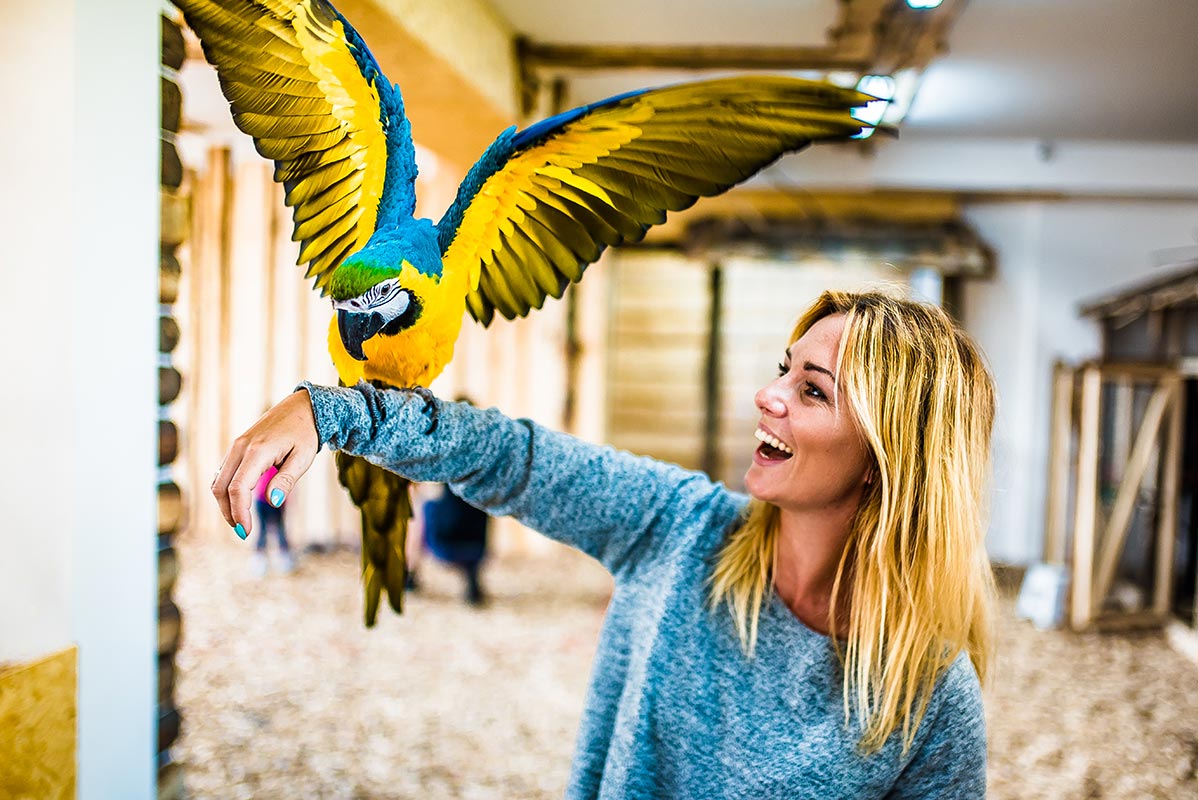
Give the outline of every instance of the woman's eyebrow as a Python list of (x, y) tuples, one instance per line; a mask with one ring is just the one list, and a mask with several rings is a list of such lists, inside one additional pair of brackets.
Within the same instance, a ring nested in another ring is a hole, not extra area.
[(836, 377), (831, 371), (823, 367), (816, 365), (811, 362), (805, 362), (803, 368), (808, 371), (813, 371), (822, 373), (828, 376), (835, 384)]

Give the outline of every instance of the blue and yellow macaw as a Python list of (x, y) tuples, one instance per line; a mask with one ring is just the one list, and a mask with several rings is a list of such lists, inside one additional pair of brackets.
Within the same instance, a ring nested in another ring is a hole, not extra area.
[[(427, 387), (450, 360), (466, 311), (486, 326), (497, 311), (510, 320), (560, 295), (606, 247), (641, 240), (648, 228), (703, 197), (721, 193), (779, 158), (816, 140), (850, 138), (864, 129), (851, 113), (873, 98), (852, 90), (785, 77), (734, 77), (631, 92), (554, 116), (519, 132), (513, 127), (501, 133), (466, 175), (454, 201), (439, 222), (414, 218), (416, 166), (413, 141), (398, 87), (386, 79), (362, 38), (326, 0), (175, 0), (217, 72), (237, 126), (253, 138), (259, 154), (275, 162), (274, 178), (284, 185), (307, 275), (334, 304), (328, 344), (341, 381), (350, 386), (364, 380), (401, 388)], [(338, 459), (341, 477), (362, 512), (366, 625), (373, 626), (383, 590), (396, 612), (401, 611), (404, 576), (403, 541), (409, 512), (406, 482), (357, 458)]]

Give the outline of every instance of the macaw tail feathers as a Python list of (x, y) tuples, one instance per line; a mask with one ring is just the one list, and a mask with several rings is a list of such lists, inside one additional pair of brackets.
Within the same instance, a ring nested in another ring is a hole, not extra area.
[(389, 604), (396, 613), (402, 613), (406, 563), (405, 545), (408, 522), (412, 514), (408, 480), (358, 457), (339, 453), (336, 457), (340, 481), (360, 510), (362, 522), (362, 570), (365, 593), (364, 621), (367, 627), (374, 627), (382, 595), (386, 593)]

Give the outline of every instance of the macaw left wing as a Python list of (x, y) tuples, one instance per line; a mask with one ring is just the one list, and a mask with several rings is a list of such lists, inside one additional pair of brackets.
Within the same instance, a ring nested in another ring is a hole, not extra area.
[(607, 247), (640, 240), (650, 226), (664, 222), (667, 211), (687, 209), (700, 197), (719, 194), (788, 153), (821, 139), (848, 139), (866, 128), (851, 112), (874, 98), (853, 90), (793, 78), (747, 76), (689, 83), (629, 93), (554, 116), (517, 133), (512, 128), (500, 135), (466, 176), (454, 202), (437, 225), (445, 270), (467, 270), (470, 278), (467, 306), (476, 320), (488, 325), (497, 309), (508, 320), (542, 306), (546, 296), (559, 297)]
[(275, 162), (274, 179), (285, 186), (285, 203), (293, 208), (294, 240), (302, 243), (298, 263), (310, 263), (306, 275), (325, 293), (330, 275), (344, 257), (364, 246), (377, 227), (411, 215), (414, 208), (415, 153), (398, 90), (385, 77), (360, 36), (327, 0), (174, 0), (199, 38), (207, 59), (216, 67), (223, 93), (230, 103), (236, 125), (253, 138), (259, 154)]

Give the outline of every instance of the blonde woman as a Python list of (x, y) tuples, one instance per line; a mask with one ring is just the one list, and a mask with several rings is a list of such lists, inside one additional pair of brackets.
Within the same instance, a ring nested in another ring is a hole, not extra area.
[(409, 393), (305, 385), (236, 440), (212, 489), (230, 525), (250, 526), (249, 501), (258, 475), (277, 464), (273, 487), (289, 492), (322, 445), (361, 455), (414, 480), (449, 482), (462, 497), (494, 514), (508, 514), (595, 557), (615, 576), (615, 587), (595, 660), (567, 794), (570, 798), (971, 798), (985, 795), (986, 740), (979, 680), (989, 665), (992, 579), (983, 547), (982, 502), (994, 405), (993, 385), (975, 348), (939, 309), (879, 295), (828, 292), (802, 316), (791, 336), (777, 378), (757, 393), (759, 445), (745, 479), (751, 499), (678, 467), (591, 444), (497, 413), (439, 401), (439, 426), (429, 435), (424, 400)]

